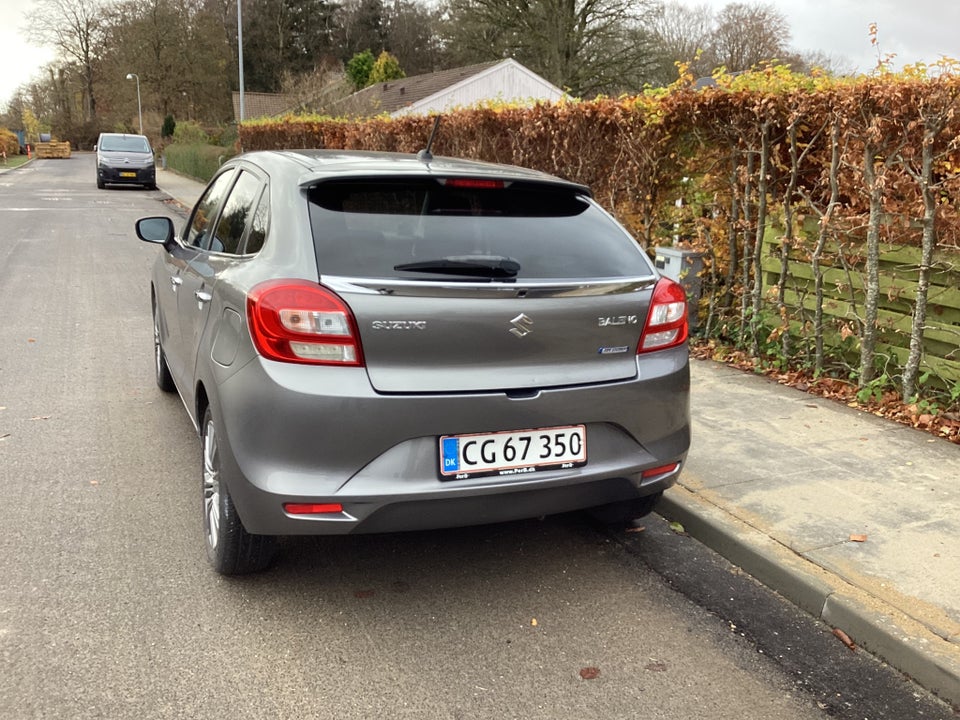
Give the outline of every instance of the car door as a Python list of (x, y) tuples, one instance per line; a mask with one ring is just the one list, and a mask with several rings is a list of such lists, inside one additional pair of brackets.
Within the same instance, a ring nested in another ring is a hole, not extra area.
[(171, 243), (163, 256), (163, 269), (155, 277), (155, 287), (154, 292), (158, 329), (166, 363), (178, 388), (183, 387), (186, 364), (183, 344), (181, 338), (178, 304), (183, 278), (183, 271), (197, 252), (196, 248), (184, 245), (180, 242)]
[[(216, 211), (211, 211), (212, 222), (197, 233), (201, 236), (196, 254), (185, 267), (182, 274), (183, 280), (178, 302), (182, 341), (186, 350), (186, 374), (190, 378), (187, 401), (192, 403), (192, 395), (196, 380), (198, 356), (202, 349), (205, 330), (211, 321), (211, 312), (222, 314), (224, 304), (216, 289), (221, 276), (238, 262), (242, 262), (243, 243), (254, 215), (263, 185), (262, 181), (249, 170), (240, 170), (229, 175), (223, 175), (223, 194), (218, 186), (212, 184), (211, 203), (217, 205)], [(242, 308), (230, 308), (235, 312), (244, 312)]]
[(215, 269), (210, 260), (210, 245), (217, 218), (235, 178), (236, 168), (231, 168), (218, 176), (212, 181), (195, 207), (188, 223), (183, 243), (183, 263), (173, 281), (177, 284), (177, 315), (179, 322), (179, 355), (183, 361), (177, 383), (187, 407), (193, 407), (194, 373), (197, 348), (196, 339), (207, 315), (215, 281)]

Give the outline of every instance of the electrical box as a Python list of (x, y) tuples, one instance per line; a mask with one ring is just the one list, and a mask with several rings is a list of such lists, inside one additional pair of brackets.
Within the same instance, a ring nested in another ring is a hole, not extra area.
[(698, 311), (702, 290), (701, 274), (704, 268), (704, 253), (696, 251), (671, 247), (656, 247), (655, 264), (661, 274), (679, 283), (686, 291), (688, 299), (688, 306), (689, 322), (691, 330), (695, 329), (699, 326)]

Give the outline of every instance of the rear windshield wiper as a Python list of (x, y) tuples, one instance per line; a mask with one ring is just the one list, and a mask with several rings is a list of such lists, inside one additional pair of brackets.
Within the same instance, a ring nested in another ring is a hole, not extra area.
[(452, 256), (432, 260), (402, 264), (394, 266), (394, 271), (402, 271), (432, 273), (489, 278), (511, 278), (516, 277), (521, 267), (518, 261), (508, 257), (498, 256)]

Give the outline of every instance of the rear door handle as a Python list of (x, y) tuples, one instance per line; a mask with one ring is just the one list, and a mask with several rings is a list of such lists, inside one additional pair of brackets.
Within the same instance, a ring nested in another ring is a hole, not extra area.
[(171, 283), (172, 290), (175, 294), (183, 282), (182, 278), (178, 277), (179, 276), (171, 277)]
[(208, 292), (200, 290), (196, 290), (194, 294), (199, 303), (204, 303), (208, 302), (212, 299), (212, 295)]

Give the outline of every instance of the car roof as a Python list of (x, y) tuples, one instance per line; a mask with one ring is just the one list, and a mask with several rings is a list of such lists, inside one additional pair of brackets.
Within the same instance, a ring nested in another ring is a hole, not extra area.
[(101, 132), (99, 137), (136, 137), (145, 138), (147, 136), (133, 133), (121, 133), (105, 132)]
[(302, 149), (298, 150), (258, 151), (242, 155), (237, 160), (246, 160), (262, 167), (269, 172), (289, 172), (293, 167), (297, 168), (300, 186), (310, 186), (329, 180), (355, 177), (388, 176), (400, 176), (447, 177), (451, 176), (485, 178), (516, 182), (521, 181), (562, 186), (583, 194), (592, 195), (588, 187), (545, 173), (515, 166), (439, 156), (424, 161), (414, 154), (401, 153), (343, 150)]

